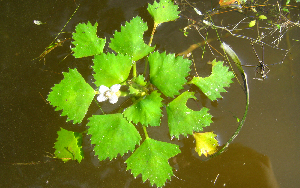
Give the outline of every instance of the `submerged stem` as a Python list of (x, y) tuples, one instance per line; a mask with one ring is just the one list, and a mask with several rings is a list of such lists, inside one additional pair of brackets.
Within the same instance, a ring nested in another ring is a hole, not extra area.
[(240, 122), (238, 127), (232, 136), (226, 143), (218, 152), (211, 156), (210, 157), (210, 158), (215, 157), (219, 155), (225, 151), (228, 147), (231, 142), (236, 138), (244, 124), (247, 115), (249, 104), (249, 89), (247, 81), (247, 76), (243, 69), (242, 69), (240, 60), (239, 59), (235, 52), (225, 43), (223, 42), (221, 46), (224, 50), (233, 60), (237, 66), (240, 73), (243, 79), (244, 83), (244, 90), (246, 97), (246, 105), (244, 115), (241, 121)]

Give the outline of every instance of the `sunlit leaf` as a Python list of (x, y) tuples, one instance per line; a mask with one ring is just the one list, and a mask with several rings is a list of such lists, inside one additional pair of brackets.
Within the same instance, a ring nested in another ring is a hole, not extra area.
[(147, 55), (155, 49), (155, 47), (151, 47), (145, 44), (143, 38), (143, 36), (144, 32), (148, 30), (148, 27), (146, 23), (138, 16), (134, 18), (128, 23), (126, 21), (125, 26), (121, 26), (121, 32), (115, 32), (114, 36), (115, 37), (111, 39), (111, 43), (109, 45), (110, 48), (117, 52), (131, 56), (134, 61), (136, 61), (142, 58)]
[(249, 27), (251, 27), (255, 26), (256, 22), (256, 20), (253, 20), (249, 22)]
[(76, 160), (80, 163), (83, 158), (84, 158), (83, 154), (82, 145), (82, 134), (66, 130), (62, 128), (61, 129), (61, 130), (57, 132), (58, 136), (57, 140), (54, 147), (55, 148), (55, 152), (54, 153), (56, 157), (66, 162), (70, 160)]
[(205, 155), (207, 158), (207, 155), (211, 155), (215, 153), (217, 150), (217, 146), (219, 146), (218, 142), (215, 138), (217, 135), (212, 132), (206, 132), (204, 133), (194, 133), (193, 135), (196, 141), (196, 145), (195, 150), (198, 154), (200, 157), (202, 154)]
[(74, 41), (72, 43), (76, 46), (71, 50), (74, 51), (74, 55), (77, 59), (78, 58), (95, 55), (102, 53), (105, 45), (106, 39), (98, 38), (96, 32), (97, 34), (97, 28), (98, 22), (97, 24), (96, 22), (94, 26), (89, 22), (87, 24), (81, 23), (77, 25), (75, 29), (76, 31), (77, 32), (73, 33), (73, 37)]
[(69, 72), (63, 72), (64, 78), (59, 84), (55, 84), (48, 96), (47, 100), (49, 101), (52, 106), (56, 107), (55, 111), (63, 110), (61, 116), (67, 116), (67, 121), (73, 120), (74, 123), (81, 123), (86, 114), (91, 103), (95, 95), (95, 92), (92, 87), (88, 84), (77, 70), (76, 68), (74, 69), (69, 69)]
[(118, 54), (117, 55), (109, 53), (105, 54), (106, 53), (103, 53), (99, 55), (96, 55), (93, 61), (94, 63), (93, 69), (95, 73), (94, 76), (95, 80), (95, 84), (99, 87), (100, 85), (104, 85), (108, 87), (110, 87), (115, 84), (118, 84), (124, 81), (128, 78), (132, 65), (133, 65), (131, 57), (130, 57), (126, 55)]
[(268, 18), (264, 15), (260, 15), (259, 18), (261, 20), (267, 19)]
[(171, 137), (176, 136), (174, 137), (179, 138), (180, 133), (181, 134), (185, 136), (193, 134), (194, 131), (202, 131), (204, 126), (205, 127), (210, 126), (212, 116), (208, 113), (209, 109), (204, 107), (199, 111), (194, 111), (190, 109), (186, 106), (186, 103), (189, 98), (193, 98), (196, 99), (193, 92), (190, 92), (186, 91), (180, 95), (167, 105), (168, 123), (170, 135)]
[(175, 57), (175, 54), (170, 54), (166, 55), (166, 52), (161, 53), (157, 52), (153, 52), (155, 53), (150, 54), (148, 58), (150, 67), (150, 81), (165, 95), (169, 97), (174, 97), (174, 95), (178, 95), (180, 89), (183, 89), (183, 85), (187, 82), (185, 78), (188, 74), (190, 70), (191, 61), (187, 59), (183, 59), (182, 56), (179, 56)]
[(178, 16), (180, 12), (179, 10), (178, 12), (178, 6), (173, 3), (172, 1), (168, 0), (160, 0), (160, 1), (158, 4), (155, 0), (153, 4), (154, 5), (149, 4), (147, 9), (148, 11), (154, 19), (155, 24), (157, 24), (157, 25), (162, 23), (172, 21), (180, 17)]
[(148, 124), (151, 126), (159, 126), (160, 124), (160, 118), (162, 115), (162, 110), (160, 109), (162, 105), (161, 101), (163, 100), (160, 96), (160, 94), (156, 90), (149, 95), (145, 96), (137, 101), (123, 112), (124, 116), (130, 121), (133, 121), (136, 125), (139, 121), (142, 125), (148, 126)]
[(173, 174), (172, 167), (168, 164), (168, 159), (180, 153), (180, 150), (178, 145), (168, 143), (154, 140), (150, 138), (146, 138), (146, 139), (136, 151), (125, 161), (127, 164), (127, 170), (131, 169), (131, 173), (136, 177), (141, 173), (143, 182), (145, 182), (148, 178), (152, 186), (153, 185), (156, 184), (157, 187), (161, 187), (164, 186), (166, 181), (171, 179), (171, 177)]
[[(289, 13), (289, 9), (285, 7), (283, 7), (282, 10)], [(299, 3), (300, 0), (298, 1)]]
[(223, 88), (225, 87), (229, 87), (230, 83), (233, 83), (232, 79), (234, 76), (233, 72), (228, 70), (228, 66), (223, 66), (223, 62), (221, 61), (216, 62), (216, 60), (213, 60), (212, 65), (213, 65), (212, 70), (212, 74), (208, 77), (203, 78), (201, 77), (194, 77), (190, 83), (192, 83), (199, 87), (206, 96), (212, 101), (223, 97), (219, 94), (222, 92), (226, 92), (227, 91)]
[(122, 114), (116, 113), (118, 114), (98, 115), (94, 115), (89, 118), (89, 123), (87, 124), (88, 128), (88, 132), (91, 136), (91, 142), (94, 146), (95, 155), (98, 155), (98, 159), (101, 161), (107, 158), (111, 159), (116, 158), (119, 154), (122, 156), (129, 151), (133, 151), (136, 145), (140, 145), (139, 144), (141, 137), (134, 125), (130, 123), (124, 118)]

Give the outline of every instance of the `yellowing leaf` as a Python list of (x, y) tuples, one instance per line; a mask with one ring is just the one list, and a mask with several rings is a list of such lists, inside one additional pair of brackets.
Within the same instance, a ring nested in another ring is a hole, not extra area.
[(198, 154), (200, 157), (203, 153), (207, 158), (207, 155), (211, 155), (215, 153), (217, 150), (218, 142), (215, 138), (217, 135), (212, 132), (207, 132), (203, 133), (194, 133), (193, 135), (196, 141), (196, 145), (195, 150)]

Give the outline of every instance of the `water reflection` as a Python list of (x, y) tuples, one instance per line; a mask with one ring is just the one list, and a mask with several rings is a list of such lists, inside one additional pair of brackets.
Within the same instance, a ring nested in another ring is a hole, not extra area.
[(213, 158), (208, 161), (201, 161), (199, 158), (195, 157), (191, 159), (183, 155), (179, 155), (172, 160), (179, 166), (179, 170), (175, 174), (179, 179), (173, 178), (172, 181), (176, 181), (178, 183), (172, 182), (168, 187), (172, 187), (179, 184), (183, 186), (192, 187), (192, 186), (201, 187), (248, 187), (246, 188), (254, 187), (275, 188), (279, 187), (273, 171), (272, 165), (269, 157), (241, 144), (234, 143), (229, 146), (227, 151), (217, 157)]

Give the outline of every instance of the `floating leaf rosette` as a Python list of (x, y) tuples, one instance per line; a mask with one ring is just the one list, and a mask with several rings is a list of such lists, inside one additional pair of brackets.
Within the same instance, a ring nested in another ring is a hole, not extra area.
[[(186, 106), (188, 99), (196, 99), (193, 92), (185, 91), (185, 84), (195, 84), (211, 101), (223, 96), (219, 93), (227, 91), (223, 88), (229, 86), (234, 76), (222, 62), (213, 61), (212, 74), (207, 78), (195, 77), (188, 83), (186, 79), (189, 74), (192, 61), (171, 53), (154, 51), (155, 47), (150, 47), (157, 25), (166, 22), (176, 20), (179, 16), (178, 6), (170, 0), (161, 0), (158, 4), (156, 0), (152, 5), (148, 4), (148, 11), (154, 19), (154, 25), (148, 46), (144, 40), (144, 34), (148, 29), (147, 24), (138, 16), (134, 17), (117, 31), (111, 39), (107, 51), (103, 52), (106, 40), (97, 37), (97, 22), (93, 26), (89, 21), (87, 24), (81, 23), (76, 26), (76, 31), (73, 35), (74, 53), (75, 59), (94, 55), (92, 68), (94, 72), (93, 77), (88, 79), (94, 81), (93, 88), (88, 84), (80, 73), (75, 68), (63, 73), (64, 77), (59, 84), (55, 84), (47, 99), (56, 110), (62, 110), (61, 116), (67, 116), (67, 121), (73, 120), (73, 124), (83, 122), (93, 98), (95, 102), (88, 113), (99, 113), (88, 118), (87, 131), (79, 133), (62, 129), (57, 132), (58, 137), (55, 143), (55, 156), (65, 162), (72, 160), (82, 161), (83, 157), (82, 146), (82, 134), (87, 133), (90, 137), (91, 143), (94, 147), (94, 152), (100, 161), (109, 160), (128, 153), (127, 168), (136, 178), (140, 173), (143, 181), (149, 180), (151, 184), (160, 187), (164, 186), (167, 180), (170, 180), (174, 171), (167, 160), (181, 152), (178, 145), (151, 139), (153, 132), (146, 132), (149, 127), (160, 126), (163, 115), (163, 109), (166, 109), (169, 131), (171, 137), (194, 135), (196, 142), (196, 151), (200, 155), (213, 154), (216, 150), (217, 144), (214, 133), (197, 133), (212, 123), (212, 115), (208, 114), (209, 109), (204, 107), (197, 111), (190, 109)], [(144, 75), (137, 67), (137, 61), (141, 63), (145, 62)], [(120, 106), (120, 109), (106, 110), (111, 108), (102, 108), (102, 105), (109, 105)], [(94, 110), (96, 106), (100, 107), (101, 111)], [(123, 102), (120, 97), (127, 97)], [(144, 141), (140, 145), (143, 135)]]

